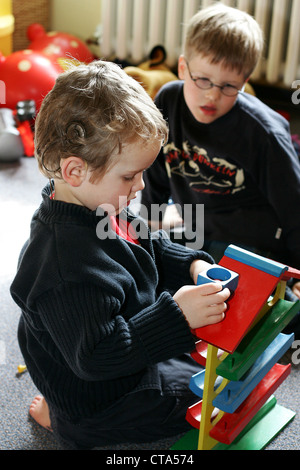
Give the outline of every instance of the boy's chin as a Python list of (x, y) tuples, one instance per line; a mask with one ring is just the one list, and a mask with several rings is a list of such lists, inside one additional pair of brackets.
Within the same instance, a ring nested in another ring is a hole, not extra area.
[(197, 121), (202, 124), (210, 124), (216, 121), (220, 116), (217, 115), (217, 113), (204, 113), (203, 111), (199, 110), (199, 112), (195, 113), (194, 116)]
[(115, 216), (119, 214), (121, 212), (122, 208), (120, 208), (116, 209), (115, 207), (110, 204), (108, 204), (102, 203), (104, 204), (100, 204), (97, 209), (98, 213), (101, 213), (106, 214), (109, 216)]
[(115, 216), (121, 213), (123, 209), (124, 209), (129, 206), (130, 201), (126, 198), (123, 199), (122, 196), (119, 200), (119, 205), (117, 208), (113, 205), (108, 203), (103, 203), (98, 206), (99, 211), (101, 211), (101, 210), (105, 213), (110, 216)]

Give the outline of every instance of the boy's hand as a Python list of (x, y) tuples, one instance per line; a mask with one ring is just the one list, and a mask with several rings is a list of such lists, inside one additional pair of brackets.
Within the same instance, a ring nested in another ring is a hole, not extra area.
[(195, 329), (220, 322), (224, 319), (227, 306), (225, 302), (230, 296), (230, 291), (226, 287), (223, 291), (221, 283), (210, 283), (197, 286), (184, 286), (176, 292), (173, 298), (182, 311), (191, 329)]
[(292, 288), (293, 293), (300, 299), (300, 282), (297, 282), (297, 284), (296, 282)]

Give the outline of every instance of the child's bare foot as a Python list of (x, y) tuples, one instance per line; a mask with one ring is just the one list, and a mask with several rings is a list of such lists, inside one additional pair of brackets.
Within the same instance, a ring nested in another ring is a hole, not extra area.
[(52, 431), (51, 427), (51, 423), (50, 419), (49, 410), (46, 400), (41, 396), (36, 396), (32, 402), (30, 408), (29, 407), (29, 412), (32, 418), (39, 424), (46, 429), (50, 431)]

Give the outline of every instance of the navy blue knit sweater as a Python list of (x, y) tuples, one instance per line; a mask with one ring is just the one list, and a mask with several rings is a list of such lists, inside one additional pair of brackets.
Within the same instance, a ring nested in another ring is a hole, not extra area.
[(150, 367), (155, 368), (156, 363), (192, 350), (194, 346), (194, 340), (184, 316), (171, 296), (184, 284), (192, 284), (188, 268), (194, 259), (201, 258), (209, 262), (214, 261), (201, 251), (196, 252), (171, 242), (159, 233), (155, 240), (148, 236), (137, 245), (117, 236), (100, 241), (95, 232), (100, 219), (95, 213), (81, 206), (50, 200), (48, 185), (43, 192), (43, 201), (32, 220), (30, 238), (20, 260), (18, 271), (11, 287), (11, 295), (22, 311), (18, 334), (20, 347), (29, 372), (34, 382), (49, 404), (61, 415), (72, 419), (91, 416), (100, 411), (134, 388)]

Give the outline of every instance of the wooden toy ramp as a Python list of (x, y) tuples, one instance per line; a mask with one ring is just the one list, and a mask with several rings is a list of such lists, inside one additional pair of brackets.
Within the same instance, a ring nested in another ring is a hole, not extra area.
[(290, 302), (284, 299), (286, 282), (291, 277), (300, 279), (300, 272), (289, 267), (256, 255), (231, 245), (226, 251), (220, 263), (209, 268), (198, 276), (198, 284), (209, 282), (221, 282), (224, 288), (228, 286), (232, 293), (225, 319), (218, 324), (193, 331), (199, 339), (195, 346), (195, 350), (191, 355), (199, 365), (199, 372), (190, 378), (190, 388), (198, 401), (187, 410), (186, 419), (195, 429), (189, 432), (173, 446), (171, 450), (259, 450), (265, 448), (268, 444), (295, 416), (294, 412), (278, 405), (273, 394), (290, 373), (291, 365), (282, 365), (277, 362), (293, 344), (294, 334), (289, 335), (281, 333), (300, 310), (300, 301)]
[(219, 348), (224, 351), (231, 353), (235, 350), (254, 322), (261, 311), (281, 280), (284, 281), (291, 277), (300, 277), (300, 271), (292, 270), (289, 276), (289, 267), (249, 252), (231, 244), (226, 250), (223, 257), (219, 262), (219, 266), (226, 268), (239, 274), (239, 280), (237, 289), (229, 300), (225, 319), (221, 322), (217, 324), (197, 329), (194, 331), (196, 336), (200, 339)]

